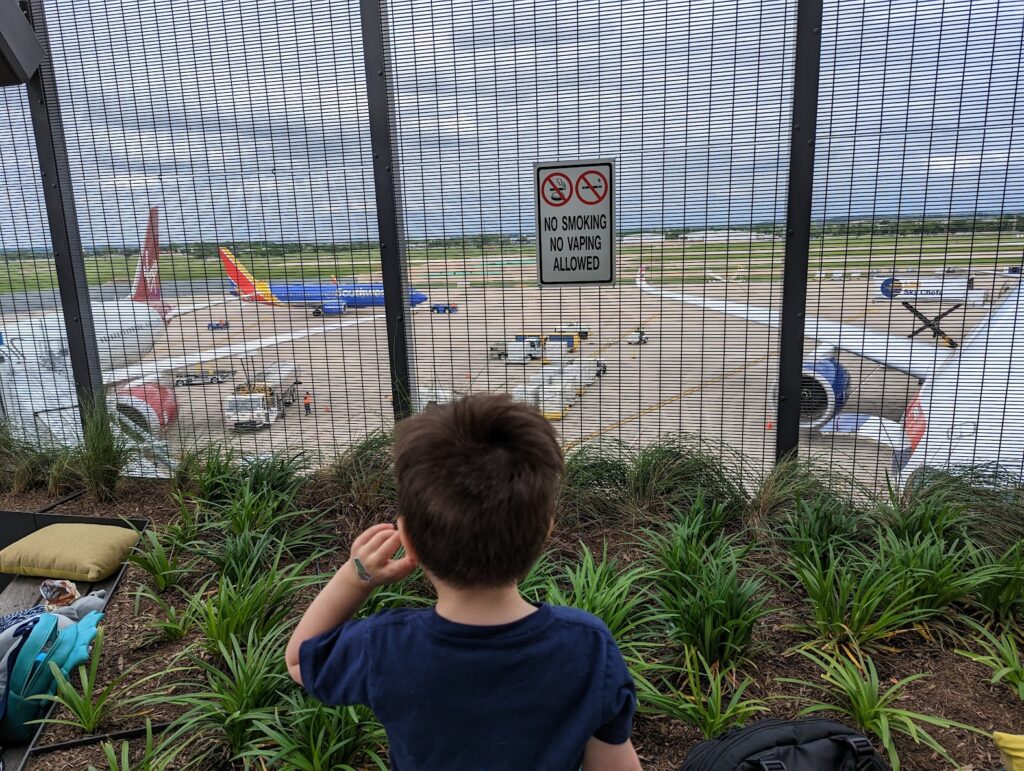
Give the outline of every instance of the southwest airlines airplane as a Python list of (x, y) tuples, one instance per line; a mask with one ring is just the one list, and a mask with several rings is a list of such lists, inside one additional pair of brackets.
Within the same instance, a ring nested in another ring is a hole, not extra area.
[[(232, 286), (231, 293), (244, 301), (271, 304), (297, 304), (312, 308), (314, 316), (343, 314), (349, 308), (376, 307), (385, 305), (383, 285), (379, 283), (339, 284), (334, 278), (328, 284), (317, 281), (303, 281), (288, 283), (257, 280), (237, 259), (229, 249), (221, 247), (219, 251), (221, 261)], [(410, 306), (416, 306), (428, 299), (426, 294), (417, 290), (411, 290), (409, 298)]]
[[(147, 359), (171, 321), (183, 315), (228, 302), (227, 296), (199, 305), (174, 308), (164, 302), (160, 292), (159, 263), (158, 209), (151, 209), (130, 295), (123, 299), (91, 303), (99, 363), (108, 401), (122, 420), (136, 431), (155, 436), (175, 420), (178, 409), (174, 388), (163, 382), (171, 371), (196, 365), (208, 365), (220, 359), (248, 355), (260, 350), (337, 329), (382, 319), (384, 314), (367, 315), (348, 321), (251, 339), (161, 359)], [(74, 445), (81, 441), (81, 424), (76, 390), (71, 372), (68, 340), (61, 310), (8, 323), (0, 322), (0, 415), (30, 440)]]
[[(918, 469), (984, 466), (1024, 480), (1024, 337), (1015, 333), (1019, 325), (1024, 330), (1024, 304), (1019, 282), (969, 334), (958, 349), (939, 348), (925, 341), (896, 336), (857, 325), (806, 315), (804, 336), (818, 340), (819, 347), (803, 365), (801, 404), (801, 426), (830, 434), (862, 436), (893, 449), (892, 470), (901, 488)], [(851, 390), (851, 375), (838, 359), (840, 349), (916, 378), (921, 386), (907, 406), (902, 423), (867, 414), (841, 412)], [(636, 275), (637, 286), (645, 292), (774, 328), (780, 327), (780, 313), (768, 308), (684, 293), (648, 283), (642, 267)]]

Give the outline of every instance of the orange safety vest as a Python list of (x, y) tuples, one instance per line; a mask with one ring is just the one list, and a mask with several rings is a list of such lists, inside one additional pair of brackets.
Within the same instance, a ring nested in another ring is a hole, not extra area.
[(310, 394), (306, 394), (303, 400), (303, 404), (307, 406), (312, 404), (313, 400), (311, 395)]

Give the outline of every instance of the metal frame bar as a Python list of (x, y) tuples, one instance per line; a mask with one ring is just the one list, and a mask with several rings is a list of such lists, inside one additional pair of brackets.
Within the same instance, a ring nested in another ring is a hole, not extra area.
[(821, 28), (823, 9), (823, 0), (798, 0), (797, 8), (792, 125), (787, 200), (786, 235), (780, 332), (780, 349), (776, 446), (776, 459), (781, 460), (797, 452), (799, 442), (802, 369), (811, 219), (812, 214), (814, 149), (819, 83)]
[(398, 173), (394, 161), (394, 139), (391, 126), (391, 101), (388, 82), (386, 14), (382, 6), (385, 0), (360, 0), (361, 23), (367, 88), (367, 95), (382, 275), (384, 295), (393, 409), (396, 421), (412, 414), (412, 378), (407, 338), (406, 313), (409, 308), (409, 301), (403, 280), (402, 251)]
[(102, 379), (73, 191), (64, 131), (50, 50), (43, 0), (30, 0), (28, 8), (29, 20), (45, 50), (45, 55), (37, 70), (27, 84), (28, 98), (51, 238), (55, 266), (73, 376), (80, 400), (88, 400), (102, 393)]

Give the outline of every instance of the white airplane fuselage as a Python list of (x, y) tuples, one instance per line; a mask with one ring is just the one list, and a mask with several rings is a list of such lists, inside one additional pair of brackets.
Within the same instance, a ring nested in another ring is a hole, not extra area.
[[(105, 371), (137, 362), (150, 353), (165, 329), (164, 320), (156, 310), (147, 304), (128, 299), (93, 304), (92, 311), (100, 369)], [(51, 370), (66, 368), (69, 362), (69, 353), (63, 311), (58, 311), (0, 327), (0, 356), (13, 363), (21, 362), (30, 367), (40, 367)]]
[(924, 382), (918, 395), (909, 403), (903, 423), (903, 431), (912, 453), (898, 473), (903, 484), (921, 467), (942, 468), (996, 464), (1004, 471), (1019, 476), (1024, 472), (1024, 406), (1019, 401), (1024, 393), (1024, 336), (1018, 343), (1016, 330), (1024, 327), (1024, 308), (1021, 304), (1022, 284), (1007, 295), (990, 316), (973, 329), (960, 346), (939, 363), (932, 377)]

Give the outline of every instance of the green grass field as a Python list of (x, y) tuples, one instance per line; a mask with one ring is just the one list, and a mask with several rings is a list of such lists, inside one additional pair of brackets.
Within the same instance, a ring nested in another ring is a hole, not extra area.
[[(810, 271), (892, 269), (894, 265), (932, 270), (939, 267), (973, 265), (987, 268), (1021, 264), (1024, 240), (1015, 237), (981, 233), (974, 235), (911, 237), (834, 237), (812, 240), (810, 248)], [(732, 274), (746, 269), (754, 280), (771, 280), (781, 274), (784, 251), (784, 242), (708, 243), (694, 242), (620, 246), (618, 259), (632, 265), (642, 262), (662, 266), (668, 275), (685, 273), (687, 280), (703, 280), (703, 271)], [(413, 273), (425, 273), (429, 284), (442, 286), (465, 279), (474, 284), (501, 285), (493, 279), (503, 267), (511, 269), (522, 268), (524, 279), (531, 280), (534, 248), (530, 243), (463, 247), (449, 245), (407, 250), (406, 258)], [(235, 252), (257, 278), (279, 280), (342, 279), (380, 277), (379, 257), (375, 250), (335, 253), (311, 248), (272, 257), (258, 250)], [(56, 277), (50, 259), (7, 259), (0, 268), (0, 294), (24, 291), (53, 291), (56, 287)], [(169, 253), (161, 259), (161, 280), (223, 281), (222, 264), (215, 258), (205, 259)], [(134, 275), (137, 254), (85, 257), (86, 274), (90, 285), (97, 286), (116, 280), (128, 280)]]

